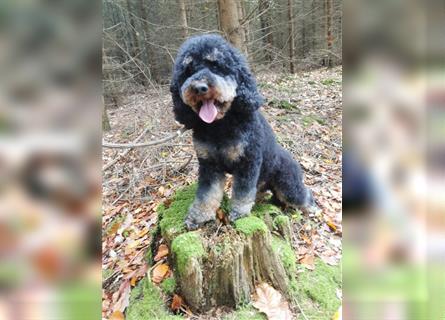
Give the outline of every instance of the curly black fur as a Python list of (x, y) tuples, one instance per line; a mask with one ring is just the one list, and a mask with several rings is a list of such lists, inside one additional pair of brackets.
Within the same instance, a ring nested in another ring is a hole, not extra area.
[[(194, 229), (206, 222), (215, 219), (215, 211), (221, 202), (226, 172), (233, 175), (232, 211), (229, 217), (231, 221), (249, 214), (255, 200), (257, 192), (271, 190), (276, 200), (289, 206), (304, 208), (314, 205), (312, 194), (304, 185), (302, 171), (299, 164), (293, 160), (292, 156), (277, 143), (273, 131), (263, 116), (258, 110), (263, 103), (263, 99), (257, 89), (256, 82), (249, 69), (246, 61), (240, 52), (227, 43), (222, 37), (215, 35), (203, 35), (190, 38), (180, 48), (174, 67), (171, 86), (176, 120), (188, 128), (193, 129), (193, 139), (199, 162), (199, 176), (198, 189), (195, 200), (186, 219), (186, 224), (189, 229)], [(204, 99), (213, 99), (217, 102), (218, 116), (212, 123), (205, 123), (198, 114)], [(218, 93), (227, 89), (227, 83), (234, 84), (231, 88), (236, 90), (233, 100), (218, 102)], [(203, 98), (190, 88), (197, 83), (203, 83), (209, 87), (209, 93)], [(193, 107), (185, 103), (186, 96), (195, 101)]]

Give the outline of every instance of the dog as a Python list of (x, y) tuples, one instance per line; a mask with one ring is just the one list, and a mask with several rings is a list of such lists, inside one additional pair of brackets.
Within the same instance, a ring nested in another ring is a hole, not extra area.
[(303, 183), (303, 175), (300, 165), (292, 158), (291, 154), (278, 144), (272, 129), (258, 109), (262, 106), (264, 101), (257, 88), (256, 82), (243, 55), (220, 36), (216, 35), (202, 35), (192, 37), (185, 41), (180, 48), (175, 61), (170, 89), (172, 96), (175, 119), (187, 128), (193, 130), (193, 142), (199, 164), (198, 190), (185, 220), (186, 227), (190, 230), (196, 229), (208, 222), (216, 219), (216, 212), (223, 198), (226, 174), (232, 174), (233, 180), (231, 207), (229, 214), (230, 221), (234, 221), (249, 214), (254, 204), (257, 194), (270, 190), (273, 194), (274, 201), (282, 205), (304, 209), (315, 205), (312, 193)]

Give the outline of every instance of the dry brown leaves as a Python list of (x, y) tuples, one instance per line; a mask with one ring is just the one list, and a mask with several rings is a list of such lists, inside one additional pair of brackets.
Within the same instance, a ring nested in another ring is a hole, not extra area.
[(166, 264), (159, 264), (153, 269), (152, 276), (152, 281), (156, 284), (158, 284), (163, 281), (162, 280), (168, 276), (170, 270), (168, 265)]
[(109, 319), (110, 320), (125, 320), (124, 314), (120, 311), (114, 311), (111, 315)]
[(174, 294), (171, 305), (171, 309), (174, 311), (178, 311), (181, 307), (183, 304), (183, 300), (180, 295)]
[(292, 320), (292, 314), (290, 311), (289, 306), (286, 300), (282, 297), (281, 293), (276, 290), (267, 283), (260, 283), (256, 288), (256, 293), (253, 297), (252, 305), (257, 309), (262, 312), (266, 314), (269, 320)]
[(154, 256), (154, 261), (156, 261), (156, 262), (163, 258), (167, 256), (169, 252), (167, 245), (163, 244), (161, 244), (158, 249), (158, 251), (155, 257)]

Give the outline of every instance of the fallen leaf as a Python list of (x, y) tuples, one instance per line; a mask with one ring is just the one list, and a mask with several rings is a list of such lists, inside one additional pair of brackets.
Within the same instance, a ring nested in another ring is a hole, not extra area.
[(300, 258), (300, 263), (306, 267), (306, 268), (310, 270), (314, 270), (315, 269), (314, 262), (314, 256), (309, 254), (306, 254), (301, 260)]
[(329, 218), (328, 220), (327, 218), (326, 223), (332, 231), (336, 232), (337, 231), (337, 227)]
[(111, 315), (109, 319), (110, 320), (125, 320), (124, 314), (120, 311), (114, 311)]
[(131, 288), (130, 283), (128, 280), (124, 280), (126, 281), (123, 281), (119, 289), (113, 296), (113, 301), (115, 301), (113, 309), (116, 311), (124, 312), (129, 303), (130, 291)]
[(224, 211), (220, 208), (218, 208), (217, 211), (217, 216), (219, 220), (223, 221), (225, 216), (225, 215)]
[(181, 296), (174, 294), (171, 306), (171, 309), (174, 311), (176, 311), (180, 309), (183, 303)]
[(164, 244), (161, 244), (158, 249), (158, 251), (155, 257), (154, 256), (154, 261), (158, 261), (164, 257), (168, 255), (169, 251), (168, 246)]
[(136, 282), (137, 278), (135, 277), (133, 277), (130, 279), (130, 283), (133, 288), (136, 284)]
[(157, 284), (158, 284), (165, 278), (169, 271), (169, 266), (166, 264), (161, 264), (154, 268), (152, 275), (152, 281)]
[(228, 217), (225, 213), (221, 208), (218, 208), (216, 212), (217, 212), (217, 219), (222, 222), (222, 223), (227, 225), (229, 222)]
[(144, 228), (144, 229), (140, 231), (137, 235), (138, 238), (142, 238), (144, 236), (149, 232), (149, 228)]
[(257, 309), (262, 312), (266, 314), (269, 320), (291, 320), (292, 316), (287, 301), (282, 297), (281, 293), (276, 290), (272, 287), (266, 283), (260, 283), (256, 288), (256, 294), (254, 295), (252, 305)]
[(337, 259), (333, 256), (320, 256), (323, 261), (324, 262), (329, 265), (334, 266), (338, 265), (338, 263)]
[(170, 198), (166, 200), (163, 202), (164, 207), (167, 209), (169, 208), (173, 200), (174, 199)]
[(116, 234), (121, 225), (121, 223), (119, 222), (114, 222), (113, 224), (108, 231), (107, 234), (109, 236)]

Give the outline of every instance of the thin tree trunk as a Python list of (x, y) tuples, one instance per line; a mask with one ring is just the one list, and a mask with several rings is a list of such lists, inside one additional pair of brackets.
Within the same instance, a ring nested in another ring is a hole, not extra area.
[(326, 16), (326, 44), (327, 48), (326, 65), (328, 67), (332, 67), (332, 62), (331, 55), (333, 38), (332, 35), (332, 14), (331, 10), (332, 4), (332, 0), (326, 0), (325, 2)]
[(229, 42), (239, 49), (241, 51), (245, 53), (247, 52), (245, 44), (243, 40), (244, 36), (244, 32), (239, 22), (240, 21), (238, 11), (237, 1), (233, 0), (218, 0), (219, 17), (219, 21), (221, 29), (226, 36)]
[(111, 127), (110, 122), (108, 117), (107, 108), (104, 102), (104, 97), (102, 97), (102, 129), (103, 131), (107, 131), (111, 130)]
[(180, 11), (181, 29), (181, 34), (184, 40), (185, 39), (188, 37), (188, 30), (187, 17), (187, 13), (186, 9), (185, 0), (178, 0), (179, 2)]
[(289, 42), (289, 67), (290, 73), (295, 73), (294, 58), (294, 35), (293, 14), (293, 9), (292, 0), (288, 0), (288, 22)]
[(270, 51), (273, 45), (273, 34), (271, 29), (270, 8), (270, 0), (260, 0), (259, 4), (260, 24), (263, 36), (263, 41), (265, 46), (266, 52), (266, 58), (268, 61), (272, 61), (272, 56)]
[(132, 50), (131, 51), (134, 57), (137, 55), (139, 47), (139, 43), (138, 38), (136, 32), (136, 28), (133, 16), (133, 12), (131, 6), (130, 0), (126, 0), (127, 8), (128, 12), (128, 16), (131, 27), (131, 29), (130, 33), (133, 40)]
[(139, 8), (141, 16), (143, 20), (144, 38), (144, 45), (146, 54), (144, 55), (145, 59), (145, 63), (149, 70), (149, 74), (151, 78), (158, 82), (160, 80), (159, 73), (156, 67), (157, 64), (154, 61), (155, 56), (155, 51), (152, 47), (150, 43), (151, 40), (150, 35), (150, 30), (148, 20), (148, 15), (144, 1), (145, 0), (139, 0)]

